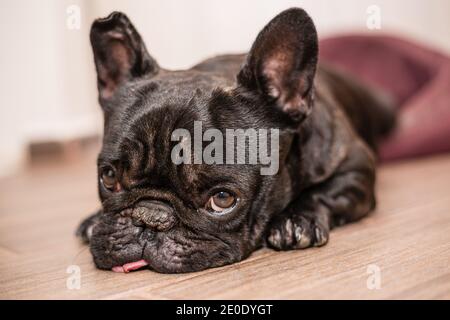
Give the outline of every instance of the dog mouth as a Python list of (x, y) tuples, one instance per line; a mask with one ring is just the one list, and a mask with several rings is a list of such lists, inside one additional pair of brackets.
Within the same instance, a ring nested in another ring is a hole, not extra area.
[(112, 269), (113, 272), (120, 273), (129, 273), (129, 272), (144, 268), (145, 267), (149, 265), (148, 262), (143, 259), (141, 259), (141, 260), (124, 264), (125, 265), (114, 266)]
[(236, 249), (231, 248), (229, 242), (222, 241), (216, 237), (196, 231), (178, 224), (166, 231), (160, 231), (148, 226), (153, 220), (144, 215), (140, 216), (134, 216), (110, 214), (104, 214), (102, 218), (94, 228), (90, 242), (91, 251), (95, 263), (98, 268), (124, 274), (140, 270), (149, 270), (162, 273), (180, 273), (197, 271), (216, 266), (220, 266), (238, 260), (240, 255)]

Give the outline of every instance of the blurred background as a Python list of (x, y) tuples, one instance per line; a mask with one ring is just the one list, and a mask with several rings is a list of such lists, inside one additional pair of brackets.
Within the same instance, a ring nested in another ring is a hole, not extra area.
[[(207, 57), (222, 53), (244, 52), (248, 50), (260, 29), (281, 10), (294, 6), (303, 7), (313, 18), (321, 38), (348, 32), (369, 33), (387, 33), (402, 36), (445, 53), (450, 52), (449, 19), (450, 1), (446, 0), (369, 0), (343, 0), (339, 1), (315, 0), (296, 1), (280, 0), (225, 1), (209, 0), (182, 1), (178, 0), (127, 1), (117, 0), (47, 0), (43, 1), (23, 0), (0, 0), (0, 35), (3, 40), (1, 54), (0, 95), (0, 177), (17, 172), (41, 154), (62, 151), (65, 157), (72, 157), (80, 147), (80, 142), (98, 138), (102, 129), (102, 116), (97, 102), (96, 77), (88, 36), (93, 19), (104, 16), (115, 10), (123, 11), (129, 16), (146, 41), (148, 49), (162, 67), (170, 69), (187, 68)], [(372, 29), (367, 26), (368, 17), (373, 13), (373, 4), (379, 9), (380, 25)]]

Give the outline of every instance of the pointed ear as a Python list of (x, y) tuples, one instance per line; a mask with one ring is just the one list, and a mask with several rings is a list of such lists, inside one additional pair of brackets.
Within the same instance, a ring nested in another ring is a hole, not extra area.
[(145, 45), (140, 36), (125, 14), (118, 12), (114, 12), (104, 19), (97, 19), (93, 24), (91, 28), (90, 37), (97, 73), (99, 97), (101, 103), (106, 102), (113, 97), (119, 87), (126, 82), (140, 77), (153, 75), (157, 73), (159, 69), (158, 65), (154, 59), (148, 54)]
[(269, 22), (257, 37), (237, 78), (240, 85), (249, 90), (255, 91), (269, 101), (273, 101), (280, 109), (296, 121), (301, 121), (309, 114), (313, 103), (313, 84), (318, 58), (318, 44), (317, 33), (312, 20), (304, 10), (297, 8), (292, 8), (281, 13)]

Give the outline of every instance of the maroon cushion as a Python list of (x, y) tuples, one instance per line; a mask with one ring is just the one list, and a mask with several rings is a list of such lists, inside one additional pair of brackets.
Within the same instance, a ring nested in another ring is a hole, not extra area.
[(399, 109), (397, 127), (381, 146), (380, 151), (382, 161), (423, 155), (446, 151), (450, 151), (450, 61), (449, 57), (419, 45), (400, 39), (388, 36), (372, 36), (352, 35), (335, 37), (321, 40), (320, 47), (320, 59), (352, 74), (363, 82), (386, 92), (394, 99)]

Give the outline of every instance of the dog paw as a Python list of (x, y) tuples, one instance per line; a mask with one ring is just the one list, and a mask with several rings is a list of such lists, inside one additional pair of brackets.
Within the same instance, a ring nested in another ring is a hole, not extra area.
[(313, 246), (322, 246), (327, 243), (329, 236), (329, 227), (324, 225), (316, 220), (312, 217), (299, 214), (279, 218), (272, 223), (269, 229), (267, 240), (269, 246), (277, 250), (303, 249)]
[(83, 242), (88, 243), (89, 243), (92, 233), (94, 226), (98, 223), (98, 219), (99, 213), (96, 213), (83, 220), (77, 229), (76, 234), (76, 236), (80, 237)]

